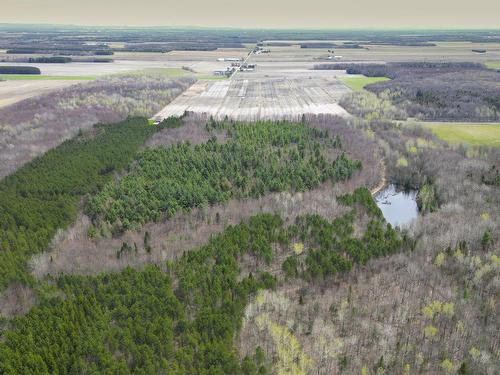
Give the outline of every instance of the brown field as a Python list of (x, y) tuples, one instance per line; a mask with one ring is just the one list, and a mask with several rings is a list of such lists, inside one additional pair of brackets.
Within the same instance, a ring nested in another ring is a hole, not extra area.
[(52, 91), (53, 90), (62, 88), (81, 82), (76, 80), (67, 81), (61, 80), (35, 80), (31, 81), (0, 81), (0, 107), (8, 106), (22, 100), (29, 98)]

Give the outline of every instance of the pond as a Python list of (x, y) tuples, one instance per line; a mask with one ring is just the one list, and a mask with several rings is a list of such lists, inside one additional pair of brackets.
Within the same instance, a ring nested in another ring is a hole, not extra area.
[(408, 224), (418, 216), (418, 208), (416, 200), (417, 191), (400, 191), (395, 185), (391, 184), (375, 195), (375, 200), (378, 206), (381, 210), (387, 222), (388, 222), (394, 227), (398, 226), (402, 227)]

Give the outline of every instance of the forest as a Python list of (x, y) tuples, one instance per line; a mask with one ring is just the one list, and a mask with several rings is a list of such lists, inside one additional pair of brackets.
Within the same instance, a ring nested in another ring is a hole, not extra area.
[[(317, 277), (327, 278), (335, 273), (349, 271), (350, 257), (356, 262), (365, 262), (372, 257), (383, 256), (400, 248), (402, 244), (398, 232), (385, 224), (367, 189), (360, 189), (340, 200), (354, 208), (348, 215), (331, 223), (318, 216), (298, 217), (295, 224), (287, 227), (280, 216), (269, 214), (256, 215), (236, 226), (230, 226), (222, 233), (213, 237), (207, 245), (186, 253), (175, 262), (168, 262), (164, 267), (148, 266), (142, 271), (127, 269), (115, 275), (104, 274), (96, 277), (74, 276), (61, 276), (45, 292), (39, 305), (24, 316), (15, 319), (0, 346), (0, 371), (5, 374), (33, 373), (42, 374), (98, 373), (121, 374), (131, 373), (144, 374), (163, 372), (173, 374), (270, 374), (270, 364), (260, 347), (253, 355), (240, 358), (234, 347), (233, 340), (241, 328), (242, 317), (249, 298), (261, 289), (275, 289), (277, 284), (287, 282), (268, 273), (259, 271), (242, 276), (240, 272), (240, 260), (248, 254), (265, 263), (273, 262), (273, 247), (277, 246), (289, 252), (291, 244), (301, 240), (305, 242), (307, 273), (313, 280)], [(372, 219), (362, 237), (357, 240), (351, 236), (360, 211), (366, 211)], [(389, 252), (379, 250), (382, 242)], [(353, 241), (360, 246), (347, 245)], [(339, 265), (334, 271), (331, 264)]]
[(487, 68), (481, 64), (464, 62), (450, 63), (406, 62), (402, 63), (372, 64), (317, 64), (314, 69), (344, 69), (350, 74), (361, 74), (372, 77), (381, 76), (392, 78), (390, 80), (369, 85), (365, 88), (374, 93), (387, 97), (392, 104), (404, 112), (406, 116), (423, 120), (468, 121), (498, 121), (500, 109), (500, 75), (495, 71)]
[(0, 213), (2, 220), (0, 227), (0, 258), (2, 266), (0, 270), (0, 288), (4, 289), (11, 282), (29, 283), (31, 278), (25, 265), (30, 256), (46, 249), (57, 231), (66, 227), (75, 219), (80, 199), (87, 194), (96, 193), (117, 173), (129, 164), (138, 149), (148, 137), (164, 126), (170, 126), (167, 122), (158, 127), (151, 127), (144, 118), (132, 118), (113, 125), (96, 125), (91, 131), (83, 133), (53, 149), (23, 167), (0, 182)]
[(282, 122), (232, 123), (218, 123), (212, 122), (206, 125), (210, 129), (227, 132), (227, 140), (220, 144), (215, 136), (204, 144), (190, 146), (187, 142), (167, 147), (148, 148), (138, 157), (131, 173), (118, 181), (111, 182), (89, 201), (86, 212), (103, 232), (117, 233), (151, 221), (158, 221), (162, 216), (173, 217), (178, 211), (225, 202), (233, 198), (258, 197), (272, 192), (309, 190), (328, 180), (335, 182), (349, 179), (353, 172), (361, 168), (361, 162), (351, 160), (340, 151), (341, 139), (329, 137), (326, 131), (314, 129), (305, 125)]
[[(25, 314), (0, 322), (0, 371), (7, 374), (28, 373), (154, 373), (267, 374), (285, 369), (308, 373), (428, 373), (493, 374), (498, 362), (494, 354), (498, 348), (495, 307), (498, 266), (496, 219), (498, 215), (497, 170), (498, 150), (448, 147), (420, 126), (399, 125), (387, 120), (357, 119), (349, 131), (335, 120), (324, 118), (301, 123), (262, 123), (254, 127), (238, 123), (208, 121), (204, 128), (212, 136), (207, 142), (194, 145), (183, 143), (136, 151), (149, 135), (183, 129), (183, 119), (172, 119), (156, 128), (142, 119), (115, 125), (102, 125), (67, 142), (32, 163), (41, 163), (36, 174), (30, 163), (3, 181), (2, 190), (12, 195), (7, 203), (27, 201), (29, 205), (40, 204), (38, 197), (60, 198), (67, 207), (40, 206), (49, 221), (30, 215), (22, 219), (38, 226), (33, 236), (47, 232), (39, 247), (46, 246), (54, 231), (41, 225), (67, 225), (73, 218), (58, 217), (64, 212), (75, 213), (81, 196), (93, 199), (110, 187), (126, 193), (122, 182), (140, 173), (156, 182), (164, 176), (190, 181), (183, 159), (165, 159), (171, 164), (164, 166), (155, 158), (179, 147), (195, 176), (207, 168), (231, 182), (242, 169), (237, 163), (255, 167), (248, 184), (217, 191), (236, 197), (250, 197), (258, 177), (264, 183), (269, 169), (262, 168), (252, 154), (287, 167), (294, 179), (281, 175), (285, 190), (297, 189), (295, 171), (311, 171), (331, 180), (333, 165), (354, 140), (376, 136), (384, 152), (388, 178), (400, 185), (420, 189), (421, 218), (408, 230), (395, 229), (386, 223), (366, 187), (338, 195), (333, 217), (316, 214), (299, 215), (293, 219), (272, 213), (258, 214), (211, 236), (207, 243), (163, 263), (88, 276), (64, 274), (46, 277), (35, 284), (30, 274), (11, 267), (7, 276), (23, 274), (25, 279), (5, 277), (4, 281), (28, 282), (36, 289), (38, 303)], [(121, 256), (147, 248), (154, 239), (144, 234), (144, 243), (123, 242)], [(216, 162), (221, 154), (234, 171), (229, 171)], [(180, 211), (193, 208), (192, 201), (184, 200)], [(250, 155), (238, 160), (240, 150), (252, 149)], [(105, 161), (118, 155), (122, 156), (111, 166)], [(358, 164), (343, 155), (345, 166)], [(26, 265), (27, 257), (19, 257), (19, 268)], [(478, 225), (470, 226), (471, 217), (480, 219)], [(79, 183), (61, 182), (62, 176)], [(15, 217), (23, 218), (21, 206)], [(12, 222), (11, 230), (17, 230), (17, 222)], [(21, 194), (15, 197), (9, 187)]]
[[(385, 226), (366, 226), (361, 233), (348, 212), (328, 222), (318, 216), (300, 217), (291, 227), (307, 228), (306, 235), (292, 240), (293, 253), (280, 256), (280, 268), (287, 282), (278, 284), (275, 290), (259, 291), (247, 307), (238, 345), (242, 356), (253, 353), (259, 345), (273, 361), (276, 372), (288, 368), (287, 357), (294, 356), (297, 372), (325, 374), (414, 374), (495, 374), (500, 364), (496, 355), (498, 348), (498, 246), (499, 190), (494, 187), (500, 157), (498, 149), (483, 147), (449, 146), (438, 140), (428, 131), (420, 126), (379, 119), (359, 119), (350, 123), (373, 135), (384, 150), (387, 178), (399, 185), (419, 189), (420, 216), (408, 229), (395, 238), (394, 247), (384, 248), (383, 244), (390, 244), (391, 233), (373, 248), (392, 255), (371, 255), (366, 264), (364, 257), (371, 241), (359, 244), (359, 238), (365, 239), (366, 233), (381, 233)], [(341, 203), (360, 208), (354, 196), (339, 197)], [(317, 233), (335, 233), (335, 240), (317, 241)], [(377, 217), (377, 208), (364, 205), (364, 210)], [(325, 250), (338, 248), (340, 242), (348, 251), (339, 253)], [(399, 240), (402, 244), (402, 251), (396, 251)], [(362, 217), (361, 221), (367, 225), (371, 220)], [(313, 241), (313, 246), (306, 251), (308, 241)], [(350, 272), (337, 272), (348, 268)]]
[[(288, 228), (289, 233), (298, 241), (310, 249), (305, 253), (291, 255), (283, 263), (282, 267), (287, 277), (302, 277), (309, 280), (325, 279), (340, 272), (346, 272), (352, 269), (354, 263), (364, 265), (370, 258), (390, 255), (400, 249), (403, 243), (399, 235), (390, 225), (385, 223), (381, 211), (376, 205), (369, 191), (365, 188), (358, 188), (351, 194), (347, 194), (336, 198), (343, 204), (353, 207), (352, 211), (340, 217), (336, 218), (331, 222), (318, 215), (309, 215), (298, 217), (295, 223)], [(355, 230), (354, 225), (358, 215), (356, 208), (364, 210), (370, 218), (366, 226), (364, 234), (359, 238), (353, 235)]]

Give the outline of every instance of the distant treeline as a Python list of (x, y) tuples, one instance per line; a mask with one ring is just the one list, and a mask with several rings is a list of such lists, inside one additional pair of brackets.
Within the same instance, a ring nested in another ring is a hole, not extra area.
[(92, 58), (87, 60), (85, 59), (79, 61), (85, 62), (102, 63), (110, 63), (114, 61), (113, 59), (109, 58)]
[(326, 48), (331, 49), (329, 48), (344, 49), (355, 49), (364, 48), (358, 44), (354, 43), (350, 43), (338, 44), (334, 43), (316, 42), (310, 42), (308, 43), (302, 43), (300, 44), (300, 48)]
[(27, 47), (18, 47), (8, 48), (6, 51), (7, 54), (45, 54), (62, 55), (66, 56), (70, 55), (79, 56), (98, 55), (96, 56), (105, 55), (112, 55), (115, 53), (106, 46), (102, 49), (96, 49), (96, 46), (91, 46), (83, 45), (79, 46), (71, 45), (66, 46), (48, 45), (38, 45), (34, 40), (31, 46)]
[(302, 43), (300, 44), (300, 48), (336, 48), (338, 45), (334, 43), (322, 42), (310, 42), (306, 43)]
[(378, 64), (352, 63), (327, 63), (314, 65), (313, 70), (345, 70), (349, 74), (362, 74), (368, 77), (377, 77), (382, 76), (393, 79), (405, 77), (409, 70), (414, 74), (420, 75), (453, 72), (461, 70), (484, 70), (485, 68), (482, 64), (470, 62), (448, 62), (444, 63), (436, 62), (399, 62), (397, 63)]
[(0, 74), (17, 74), (36, 75), (40, 75), (41, 73), (40, 69), (36, 67), (24, 66), (0, 66)]
[(257, 43), (257, 46), (264, 47), (264, 46), (271, 47), (284, 47), (297, 45), (301, 48), (317, 48), (319, 49), (324, 48), (328, 49), (332, 48), (343, 49), (348, 49), (365, 48), (357, 43), (353, 42), (345, 42), (341, 44), (330, 42), (303, 42), (301, 43), (297, 42), (275, 41), (268, 41)]
[(164, 53), (176, 50), (179, 51), (211, 51), (220, 48), (244, 48), (243, 44), (239, 43), (225, 43), (227, 42), (218, 43), (194, 42), (171, 42), (163, 44), (164, 43), (140, 43), (136, 44), (134, 43), (126, 44), (124, 48), (116, 49), (120, 51), (139, 52), (155, 52)]
[(29, 57), (28, 62), (33, 63), (69, 63), (73, 61), (70, 57), (60, 56), (54, 56), (52, 57), (42, 57), (30, 58)]
[(99, 56), (115, 55), (114, 54), (114, 52), (110, 50), (101, 50), (97, 51), (93, 51), (94, 55)]
[(267, 42), (261, 42), (256, 45), (261, 47), (265, 46), (269, 46), (282, 47), (286, 47), (295, 45), (297, 43), (289, 42), (282, 42), (274, 41), (271, 41)]
[[(164, 52), (174, 50), (212, 50), (218, 48), (240, 48), (246, 43), (259, 43), (265, 41), (268, 45), (283, 46), (304, 43), (312, 40), (328, 42), (334, 40), (346, 40), (357, 44), (368, 45), (433, 46), (435, 41), (462, 41), (491, 43), (500, 42), (500, 33), (496, 31), (468, 31), (444, 30), (421, 33), (413, 31), (384, 31), (338, 30), (239, 30), (148, 28), (110, 28), (104, 29), (77, 27), (70, 30), (52, 26), (45, 28), (38, 26), (34, 28), (28, 25), (12, 26), (1, 25), (0, 30), (7, 33), (9, 37), (0, 40), (0, 48), (10, 50), (10, 53), (49, 53), (59, 55), (90, 55), (98, 51), (124, 50), (119, 48), (110, 48), (111, 43), (125, 43), (126, 50)], [(347, 43), (338, 48), (360, 48), (358, 47), (348, 47)]]

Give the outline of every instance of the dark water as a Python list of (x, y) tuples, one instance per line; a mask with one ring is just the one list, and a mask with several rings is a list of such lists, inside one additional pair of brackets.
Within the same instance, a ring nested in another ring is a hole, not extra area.
[(418, 216), (418, 209), (416, 199), (417, 192), (415, 191), (404, 192), (397, 189), (396, 186), (391, 184), (375, 196), (375, 198), (377, 205), (381, 210), (387, 222), (389, 222), (393, 227), (398, 226), (402, 227), (406, 225)]

